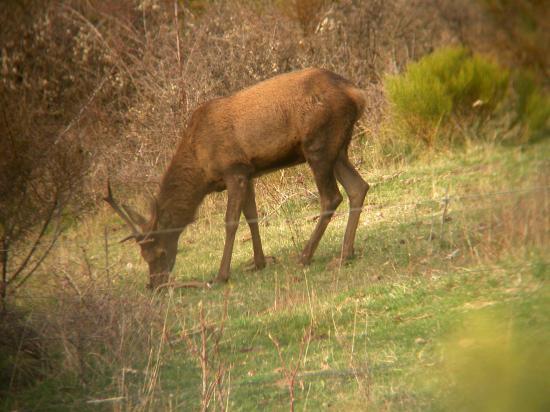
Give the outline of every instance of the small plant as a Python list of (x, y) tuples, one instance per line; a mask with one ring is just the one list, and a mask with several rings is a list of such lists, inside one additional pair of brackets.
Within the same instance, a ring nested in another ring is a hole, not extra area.
[(386, 77), (385, 87), (392, 109), (392, 118), (396, 124), (402, 125), (409, 136), (418, 136), (430, 145), (443, 136), (453, 120), (462, 122), (466, 120), (471, 123), (484, 121), (495, 109), (506, 93), (509, 75), (507, 71), (484, 57), (472, 54), (466, 48), (443, 48), (423, 58), (417, 62), (409, 64), (405, 73)]

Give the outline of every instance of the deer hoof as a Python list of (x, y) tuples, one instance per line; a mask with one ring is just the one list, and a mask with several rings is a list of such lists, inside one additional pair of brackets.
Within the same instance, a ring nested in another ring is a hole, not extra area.
[(216, 277), (208, 282), (208, 287), (211, 288), (217, 285), (223, 285), (227, 283), (229, 278), (230, 277), (226, 277), (220, 276), (219, 275)]
[(309, 266), (311, 262), (311, 257), (305, 256), (302, 254), (301, 253), (298, 257), (298, 262), (303, 266)]
[(338, 270), (343, 267), (349, 264), (353, 257), (354, 256), (342, 257), (339, 256), (334, 258), (327, 264), (326, 269), (331, 270)]
[(276, 263), (276, 258), (272, 256), (265, 256), (264, 261), (257, 265), (254, 259), (249, 260), (245, 265), (245, 271), (250, 272), (265, 269), (266, 265), (270, 265)]

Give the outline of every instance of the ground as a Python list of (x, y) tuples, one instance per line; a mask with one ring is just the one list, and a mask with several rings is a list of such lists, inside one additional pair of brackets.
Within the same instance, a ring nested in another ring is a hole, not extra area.
[[(223, 406), (231, 410), (287, 410), (292, 402), (297, 410), (515, 410), (519, 404), (536, 410), (549, 402), (543, 358), (548, 360), (550, 343), (548, 278), (550, 271), (548, 250), (550, 145), (549, 141), (521, 147), (482, 143), (447, 153), (434, 153), (408, 163), (372, 168), (365, 159), (368, 147), (355, 152), (354, 161), (371, 186), (358, 231), (354, 259), (344, 265), (334, 265), (345, 227), (347, 202), (343, 202), (309, 267), (300, 266), (296, 257), (314, 227), (318, 208), (315, 188), (306, 168), (271, 175), (258, 181), (257, 192), (265, 254), (276, 257), (263, 271), (251, 272), (245, 269), (253, 254), (248, 229), (243, 222), (238, 232), (229, 284), (207, 289), (178, 289), (147, 300), (162, 309), (161, 333), (155, 336), (150, 352), (109, 365), (85, 387), (52, 377), (15, 395), (6, 405), (57, 406), (52, 409), (90, 408), (194, 410), (209, 402), (211, 410)], [(123, 224), (106, 209), (71, 229), (56, 252), (56, 259), (68, 268), (84, 264), (82, 259), (71, 263), (71, 256), (86, 256), (86, 265), (96, 279), (110, 275), (110, 293), (135, 293), (145, 297), (146, 269), (134, 244), (115, 242), (123, 233)], [(215, 276), (223, 248), (223, 194), (207, 200), (195, 223), (183, 234), (173, 275), (175, 280), (210, 279)], [(98, 404), (88, 401), (115, 398)], [(79, 277), (72, 282), (82, 289)]]

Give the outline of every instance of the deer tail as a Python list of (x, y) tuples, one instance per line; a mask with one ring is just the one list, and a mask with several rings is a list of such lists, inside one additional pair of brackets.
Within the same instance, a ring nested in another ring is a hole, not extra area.
[(367, 100), (366, 92), (364, 90), (354, 87), (350, 87), (348, 90), (349, 95), (356, 105), (358, 114), (359, 118), (363, 113), (364, 112)]

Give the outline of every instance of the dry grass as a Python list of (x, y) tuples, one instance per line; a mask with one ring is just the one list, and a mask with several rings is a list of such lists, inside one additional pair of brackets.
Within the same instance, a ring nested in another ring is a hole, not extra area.
[[(517, 278), (528, 278), (533, 253), (540, 253), (548, 243), (548, 190), (526, 190), (545, 187), (547, 180), (536, 160), (513, 163), (520, 152), (493, 147), (466, 153), (453, 160), (440, 155), (429, 164), (437, 173), (427, 174), (423, 160), (391, 173), (380, 175), (367, 204), (357, 243), (358, 259), (350, 265), (327, 271), (325, 262), (337, 253), (345, 223), (345, 212), (336, 215), (312, 268), (299, 268), (292, 258), (292, 250), (299, 251), (315, 222), (317, 204), (308, 194), (313, 184), (302, 169), (287, 177), (297, 184), (289, 192), (279, 188), (278, 181), (268, 182), (262, 189), (264, 216), (270, 216), (261, 226), (267, 252), (276, 254), (279, 261), (260, 274), (243, 274), (242, 265), (251, 255), (245, 224), (239, 232), (232, 281), (221, 295), (217, 290), (172, 292), (154, 298), (142, 292), (145, 279), (141, 259), (132, 245), (117, 245), (121, 225), (112, 223), (108, 211), (88, 218), (68, 233), (25, 293), (15, 302), (33, 311), (9, 322), (11, 334), (2, 334), (17, 361), (6, 379), (13, 381), (10, 391), (23, 394), (30, 388), (44, 388), (35, 382), (77, 382), (69, 396), (39, 393), (35, 396), (72, 407), (91, 401), (125, 409), (148, 410), (175, 410), (186, 407), (225, 409), (248, 402), (243, 386), (257, 375), (274, 382), (258, 392), (275, 393), (284, 404), (319, 406), (321, 394), (315, 380), (343, 379), (348, 384), (331, 389), (352, 410), (386, 397), (385, 375), (379, 376), (380, 363), (396, 363), (405, 342), (394, 336), (381, 352), (366, 341), (371, 329), (387, 323), (377, 305), (397, 305), (395, 299), (404, 299), (400, 314), (411, 304), (405, 299), (420, 288), (434, 288), (435, 279), (445, 279), (450, 272), (491, 274), (487, 277), (508, 290), (523, 290), (533, 286), (506, 286), (507, 261), (517, 269)], [(218, 212), (207, 210), (186, 233), (176, 271), (178, 277), (209, 276), (218, 263), (216, 240), (223, 231), (218, 225), (224, 219)], [(410, 325), (435, 316), (421, 311), (410, 315), (391, 315)], [(452, 197), (446, 209), (439, 201), (450, 184), (453, 188), (449, 195), (463, 193), (463, 198)], [(520, 186), (517, 170), (530, 170)], [(500, 194), (511, 182), (518, 193)], [(298, 344), (309, 324), (310, 332), (305, 344)], [(483, 166), (478, 160), (497, 156), (492, 150), (501, 154)], [(461, 159), (476, 155), (469, 166), (464, 166)], [(412, 345), (423, 332), (412, 330)], [(449, 282), (453, 291), (467, 286), (470, 279), (462, 286)], [(353, 397), (345, 388), (353, 381)], [(413, 400), (402, 400), (405, 409)], [(268, 339), (270, 334), (280, 348)]]
[[(42, 296), (34, 295), (27, 300), (27, 312), (19, 314), (14, 313), (3, 319), (4, 335), (3, 348), (17, 351), (12, 355), (21, 360), (14, 363), (10, 372), (11, 390), (15, 390), (19, 383), (28, 384), (43, 376), (55, 376), (62, 380), (74, 380), (83, 387), (108, 375), (113, 375), (113, 381), (108, 384), (107, 390), (126, 396), (130, 387), (135, 390), (132, 377), (125, 379), (125, 375), (136, 374), (135, 367), (144, 360), (144, 355), (155, 349), (161, 340), (160, 332), (163, 324), (162, 307), (152, 301), (150, 297), (128, 290), (122, 295), (113, 290), (103, 289), (98, 294), (98, 285), (89, 284), (87, 290), (78, 289), (78, 294), (75, 287), (60, 288), (55, 292)], [(25, 365), (28, 361), (39, 362), (41, 366), (30, 372)]]

